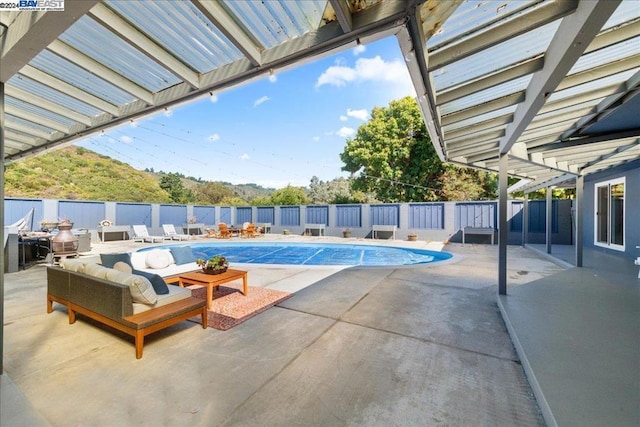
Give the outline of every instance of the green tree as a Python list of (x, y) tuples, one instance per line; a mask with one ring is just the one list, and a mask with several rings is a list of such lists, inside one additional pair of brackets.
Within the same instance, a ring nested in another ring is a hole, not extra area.
[(223, 199), (233, 197), (233, 192), (226, 186), (218, 182), (205, 182), (195, 187), (194, 193), (197, 203), (214, 205), (220, 203)]
[(400, 100), (392, 101), (388, 107), (375, 107), (371, 114), (371, 119), (359, 128), (355, 137), (347, 140), (346, 147), (340, 156), (345, 165), (342, 169), (353, 174), (352, 187), (354, 191), (372, 192), (381, 202), (418, 201), (435, 200), (439, 199), (438, 188), (435, 184), (442, 170), (442, 165), (432, 145), (416, 102), (412, 97), (406, 97)]
[(189, 203), (194, 201), (193, 192), (185, 187), (179, 174), (172, 173), (161, 176), (159, 186), (168, 193), (171, 200), (175, 203)]
[(297, 187), (287, 186), (287, 187), (274, 191), (271, 196), (271, 201), (273, 205), (301, 205), (309, 203), (305, 190), (301, 187)]

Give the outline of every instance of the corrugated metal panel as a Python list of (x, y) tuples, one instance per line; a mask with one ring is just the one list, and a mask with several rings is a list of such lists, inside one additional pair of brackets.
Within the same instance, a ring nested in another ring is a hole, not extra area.
[(242, 53), (235, 47), (219, 29), (209, 23), (206, 17), (190, 2), (182, 1), (146, 2), (127, 1), (110, 1), (104, 2), (169, 51), (183, 62), (201, 73), (207, 72), (219, 67), (237, 60), (243, 57)]
[(172, 224), (177, 227), (180, 227), (187, 222), (187, 209), (185, 205), (159, 205), (159, 218), (160, 224)]
[(328, 213), (329, 215), (329, 206), (307, 206), (306, 208), (305, 217), (306, 215), (305, 223), (320, 224), (324, 224), (328, 226), (329, 224)]
[(274, 207), (258, 207), (257, 210), (257, 223), (261, 224), (263, 223), (267, 223), (274, 224), (275, 220), (274, 218), (275, 218), (274, 214), (275, 210)]
[[(529, 201), (528, 222), (528, 232), (533, 233), (546, 233), (546, 200), (533, 200)], [(552, 200), (552, 233), (558, 233), (558, 200)]]
[(229, 225), (233, 223), (231, 217), (232, 211), (231, 207), (221, 207), (220, 210), (220, 221)]
[(116, 203), (116, 225), (146, 225), (147, 227), (151, 227), (152, 206), (149, 204)]
[(444, 204), (440, 203), (435, 204), (409, 204), (409, 228), (414, 229), (444, 229)]
[[(61, 40), (83, 53), (101, 63), (148, 90), (158, 91), (176, 84), (181, 80), (149, 58), (143, 55), (123, 40), (90, 18), (85, 16), (60, 36)], [(135, 2), (128, 2), (140, 8), (147, 3)], [(166, 6), (173, 2), (161, 2)]]
[(77, 112), (90, 117), (98, 115), (102, 113), (102, 111), (96, 108), (67, 95), (24, 76), (17, 76), (19, 77), (11, 80), (11, 86), (27, 91), (33, 94)]
[(211, 225), (215, 224), (215, 207), (211, 206), (194, 206), (193, 210), (193, 214), (196, 218), (196, 222), (203, 223), (207, 225)]
[(467, 226), (474, 227), (490, 227), (497, 228), (497, 217), (495, 213), (497, 204), (496, 202), (486, 202), (484, 203), (458, 203), (455, 207), (455, 229), (458, 230)]
[(246, 222), (252, 222), (252, 208), (250, 207), (237, 207), (236, 210), (236, 222), (238, 225), (242, 224)]
[[(4, 226), (12, 224), (21, 219), (33, 208), (34, 208), (32, 231), (40, 229), (40, 221), (44, 220), (43, 215), (43, 204), (42, 200), (20, 199), (4, 199)], [(46, 218), (52, 220), (58, 218)]]
[(48, 51), (44, 51), (31, 61), (30, 65), (38, 69), (99, 98), (118, 106), (133, 102), (136, 98), (117, 87), (97, 77), (91, 73), (72, 63)]
[(78, 201), (58, 201), (58, 218), (69, 218), (73, 223), (75, 228), (79, 228), (96, 229), (100, 221), (105, 219), (105, 204), (102, 202)]
[(42, 132), (51, 133), (55, 131), (55, 130), (37, 123), (31, 122), (19, 117), (9, 114), (5, 114), (5, 123), (8, 128), (13, 127), (10, 125), (15, 124), (21, 126), (25, 126), (31, 128), (37, 132)]
[(443, 116), (451, 113), (482, 104), (494, 99), (500, 98), (507, 95), (525, 90), (530, 82), (532, 75), (527, 75), (492, 87), (441, 105), (441, 112)]
[(35, 105), (28, 103), (22, 101), (9, 96), (5, 96), (5, 105), (7, 109), (14, 108), (20, 109), (28, 112), (37, 116), (44, 118), (49, 119), (58, 123), (63, 126), (72, 127), (76, 122), (68, 118), (55, 113), (49, 110), (44, 109)]
[(362, 225), (362, 213), (360, 205), (336, 205), (336, 227), (349, 227), (360, 228)]
[(280, 209), (280, 225), (285, 226), (300, 226), (300, 206), (281, 206)]
[(222, 4), (235, 15), (244, 27), (249, 29), (254, 37), (267, 49), (278, 45), (288, 40), (299, 36), (311, 30), (318, 28), (321, 22), (322, 14), (326, 5), (326, 1), (322, 0), (292, 1), (249, 1), (221, 0)]
[(371, 221), (371, 225), (393, 225), (400, 226), (399, 221), (400, 214), (399, 213), (399, 205), (371, 205), (370, 209)]

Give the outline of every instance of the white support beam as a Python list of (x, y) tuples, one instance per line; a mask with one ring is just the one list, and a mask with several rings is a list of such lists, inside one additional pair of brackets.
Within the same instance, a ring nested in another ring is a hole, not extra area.
[(31, 122), (37, 124), (51, 128), (61, 132), (67, 135), (71, 130), (70, 128), (60, 123), (50, 119), (36, 115), (25, 110), (18, 108), (7, 106), (5, 109), (5, 114), (15, 116)]
[(63, 42), (57, 40), (50, 44), (48, 49), (96, 76), (117, 87), (143, 101), (148, 105), (154, 105), (153, 94), (125, 77), (121, 74), (104, 65), (74, 48)]
[(84, 115), (64, 106), (35, 95), (23, 90), (6, 84), (5, 89), (5, 95), (12, 97), (44, 109), (49, 110), (55, 113), (88, 126), (92, 126), (92, 121), (90, 117)]
[(241, 27), (218, 2), (197, 0), (192, 0), (193, 5), (204, 14), (207, 19), (214, 23), (217, 29), (221, 31), (244, 55), (255, 67), (259, 67), (262, 63), (262, 57), (261, 52), (265, 49)]
[(130, 25), (110, 9), (101, 2), (90, 11), (90, 15), (100, 23), (132, 46), (139, 50), (152, 60), (189, 84), (194, 89), (199, 88), (199, 78), (198, 74), (149, 38)]
[(533, 76), (527, 89), (525, 102), (518, 106), (514, 115), (514, 122), (507, 127), (506, 135), (502, 139), (500, 143), (500, 153), (507, 153), (544, 104), (547, 97), (551, 94), (573, 66), (618, 6), (621, 0), (580, 2), (575, 12), (564, 19), (557, 30), (545, 55), (545, 63), (544, 68)]
[(53, 89), (58, 90), (80, 101), (93, 106), (114, 116), (119, 116), (120, 114), (117, 107), (101, 99), (55, 77), (31, 66), (27, 64), (20, 72), (20, 74), (24, 75)]
[(48, 140), (52, 138), (52, 132), (43, 131), (43, 130), (31, 127), (26, 125), (22, 123), (11, 121), (7, 121), (5, 118), (5, 125), (6, 129), (11, 130), (17, 131), (21, 133), (31, 135), (35, 138), (42, 138)]
[(344, 33), (348, 33), (353, 30), (353, 25), (350, 6), (348, 3), (343, 0), (329, 0), (329, 4), (330, 3), (336, 15), (336, 18), (341, 28)]
[(85, 0), (81, 1), (66, 1), (64, 11), (40, 12), (20, 12), (1, 37), (0, 44), (0, 82), (6, 82), (52, 42), (92, 8), (99, 0)]
[(524, 193), (530, 193), (535, 192), (541, 189), (552, 186), (561, 184), (568, 181), (576, 179), (576, 175), (567, 173), (542, 182), (533, 182), (528, 185), (524, 187)]

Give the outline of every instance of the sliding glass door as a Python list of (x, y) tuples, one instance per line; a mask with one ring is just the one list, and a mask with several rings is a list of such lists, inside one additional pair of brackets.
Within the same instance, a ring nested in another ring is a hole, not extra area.
[(622, 178), (614, 180), (595, 184), (595, 195), (596, 199), (595, 206), (595, 244), (617, 250), (624, 250), (624, 205), (625, 179)]

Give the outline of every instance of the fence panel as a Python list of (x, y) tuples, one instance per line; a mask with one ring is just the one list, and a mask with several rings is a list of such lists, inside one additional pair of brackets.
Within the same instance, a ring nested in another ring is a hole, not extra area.
[(244, 223), (247, 222), (251, 223), (252, 222), (252, 208), (250, 207), (237, 207), (236, 210), (236, 223), (239, 225)]
[(285, 226), (300, 226), (300, 206), (281, 206), (280, 209), (280, 225)]
[(392, 204), (390, 205), (387, 204), (383, 205), (370, 205), (371, 225), (391, 225), (400, 226), (399, 215), (400, 217), (399, 205)]
[(306, 206), (306, 218), (305, 223), (314, 224), (323, 224), (327, 226), (329, 225), (329, 220), (328, 216), (329, 212), (329, 206)]
[(274, 207), (258, 207), (257, 210), (257, 223), (260, 224), (268, 223), (269, 224), (274, 224), (275, 220), (273, 219), (275, 218), (274, 211)]
[(40, 230), (40, 221), (45, 220), (57, 221), (58, 218), (43, 218), (43, 204), (42, 200), (16, 199), (5, 199), (4, 214), (4, 225), (12, 224), (20, 220), (27, 215), (27, 214), (32, 208), (36, 208), (33, 215), (33, 222), (31, 230)]
[(455, 228), (458, 230), (468, 226), (471, 227), (490, 227), (497, 228), (496, 206), (497, 202), (479, 202), (477, 203), (457, 203), (455, 207)]
[(220, 222), (227, 223), (225, 224), (231, 225), (232, 222), (231, 217), (232, 212), (231, 207), (221, 207), (220, 210)]
[(58, 218), (69, 218), (74, 225), (74, 228), (79, 228), (96, 229), (100, 221), (105, 219), (105, 206), (104, 202), (78, 201), (59, 201), (58, 206)]
[(336, 227), (347, 227), (358, 228), (362, 227), (362, 205), (336, 205)]
[[(533, 200), (529, 201), (528, 230), (531, 233), (546, 233), (546, 200)], [(552, 233), (558, 233), (558, 200), (552, 200)]]
[(187, 223), (187, 207), (184, 205), (159, 205), (159, 212), (160, 224), (172, 224), (177, 227), (181, 227), (183, 224)]
[(146, 225), (147, 227), (151, 227), (152, 217), (152, 208), (151, 204), (118, 203), (116, 203), (116, 225)]
[(509, 230), (512, 232), (522, 232), (523, 214), (524, 203), (517, 201), (512, 201), (509, 205), (509, 222), (510, 226)]
[(215, 224), (215, 206), (194, 206), (193, 210), (193, 214), (196, 218), (196, 223), (203, 223), (207, 225), (211, 225)]
[(414, 229), (444, 229), (444, 203), (439, 203), (435, 204), (409, 204), (409, 228)]

